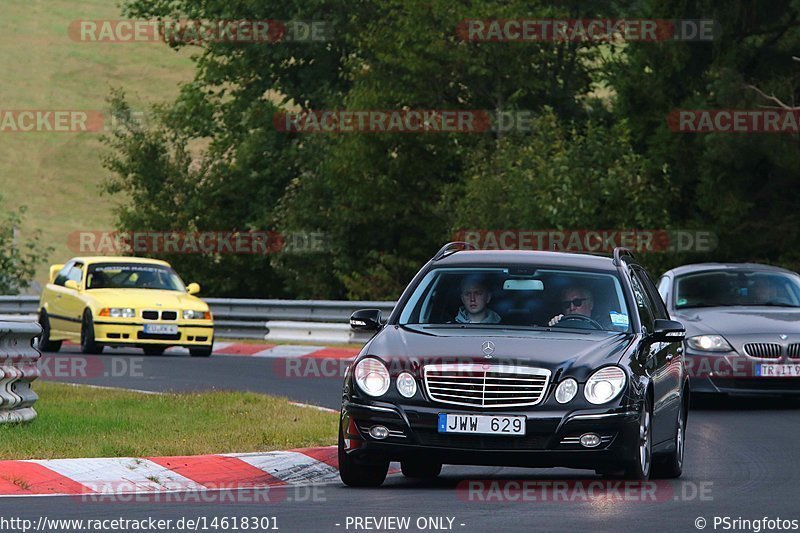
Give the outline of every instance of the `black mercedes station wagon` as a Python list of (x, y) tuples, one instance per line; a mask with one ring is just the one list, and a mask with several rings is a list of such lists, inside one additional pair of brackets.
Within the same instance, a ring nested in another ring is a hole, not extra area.
[(681, 475), (690, 389), (681, 350), (685, 334), (682, 324), (672, 320), (650, 277), (627, 249), (615, 249), (613, 258), (557, 252), (468, 250), (468, 243), (449, 243), (422, 268), (404, 292), (388, 319), (384, 321), (379, 310), (359, 310), (351, 316), (351, 328), (377, 331), (346, 372), (337, 451), (341, 478), (349, 486), (379, 486), (385, 479), (390, 461), (401, 461), (403, 475), (413, 478), (435, 478), (444, 464), (579, 468), (640, 480), (655, 477), (675, 478)]

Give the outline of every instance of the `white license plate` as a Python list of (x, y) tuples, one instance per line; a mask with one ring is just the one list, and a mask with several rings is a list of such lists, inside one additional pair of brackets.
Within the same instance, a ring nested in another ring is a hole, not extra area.
[(765, 377), (800, 377), (800, 364), (760, 364), (757, 369), (758, 371), (758, 376)]
[(439, 413), (438, 418), (438, 433), (458, 433), (525, 436), (526, 416), (516, 416), (460, 414), (451, 414)]
[(178, 333), (178, 329), (177, 325), (148, 324), (144, 324), (144, 333), (151, 334), (158, 334), (173, 335)]

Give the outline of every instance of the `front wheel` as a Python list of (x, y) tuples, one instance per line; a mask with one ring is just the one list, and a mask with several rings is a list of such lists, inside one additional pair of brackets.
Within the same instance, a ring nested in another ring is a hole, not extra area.
[(640, 412), (639, 425), (634, 448), (636, 452), (635, 457), (631, 457), (625, 467), (624, 475), (626, 479), (639, 480), (649, 480), (652, 461), (652, 410), (649, 398), (646, 396), (642, 404), (642, 408)]
[(47, 312), (43, 309), (40, 314), (39, 319), (39, 323), (42, 328), (42, 333), (39, 342), (39, 348), (41, 351), (52, 352), (58, 352), (62, 345), (62, 341), (54, 341), (50, 340), (51, 332), (49, 318)]
[(90, 354), (100, 354), (103, 350), (103, 346), (97, 343), (95, 339), (94, 325), (91, 311), (88, 308), (84, 313), (81, 328), (81, 349), (83, 353)]
[(354, 487), (377, 487), (381, 485), (385, 479), (388, 472), (389, 462), (385, 461), (372, 464), (358, 464), (345, 452), (341, 426), (340, 424), (338, 443), (338, 459), (340, 478), (347, 486)]

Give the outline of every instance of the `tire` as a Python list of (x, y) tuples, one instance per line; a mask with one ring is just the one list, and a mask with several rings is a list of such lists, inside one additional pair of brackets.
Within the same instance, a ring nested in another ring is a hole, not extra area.
[(340, 424), (338, 443), (338, 460), (340, 477), (344, 484), (351, 487), (377, 487), (381, 485), (385, 479), (388, 472), (389, 462), (385, 461), (372, 464), (357, 464), (344, 450), (344, 444), (341, 426)]
[(658, 460), (654, 463), (652, 477), (659, 478), (670, 479), (679, 478), (682, 474), (682, 468), (684, 456), (686, 420), (687, 406), (683, 403), (679, 411), (675, 439), (675, 450)]
[(90, 354), (98, 354), (102, 353), (104, 347), (95, 341), (94, 327), (92, 314), (90, 310), (86, 309), (84, 312), (81, 327), (80, 346), (83, 353)]
[(401, 464), (401, 469), (404, 476), (408, 478), (432, 480), (440, 475), (442, 467), (442, 463), (436, 463), (416, 461), (403, 461)]
[(38, 346), (40, 351), (53, 352), (58, 352), (62, 345), (62, 341), (54, 341), (50, 340), (50, 327), (49, 318), (46, 311), (42, 310), (39, 317), (39, 323), (42, 328), (42, 333), (39, 340)]
[(652, 464), (652, 406), (651, 408), (649, 397), (645, 396), (640, 414), (639, 423), (639, 430), (633, 444), (636, 451), (635, 456), (629, 459), (624, 468), (624, 478), (634, 480), (649, 480)]
[(144, 346), (142, 349), (146, 355), (151, 356), (159, 356), (163, 354), (166, 349), (166, 346)]
[(191, 348), (189, 349), (191, 357), (209, 357), (212, 353), (212, 345), (207, 347), (201, 347)]

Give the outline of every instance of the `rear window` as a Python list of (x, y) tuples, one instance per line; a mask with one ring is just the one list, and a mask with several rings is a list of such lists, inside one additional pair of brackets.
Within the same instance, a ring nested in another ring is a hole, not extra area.
[[(508, 266), (504, 268), (437, 268), (428, 273), (416, 288), (401, 312), (399, 320), (400, 325), (425, 324), (459, 324), (484, 327), (509, 325), (520, 326), (546, 326), (557, 315), (579, 314), (589, 317), (608, 331), (630, 331), (629, 313), (618, 278), (610, 274), (546, 268)], [(575, 327), (582, 327), (579, 320), (575, 320)]]

